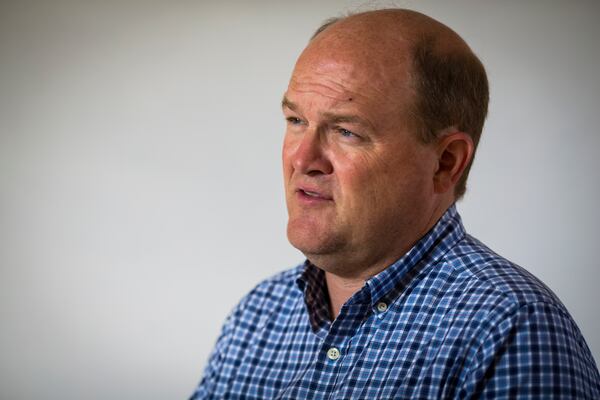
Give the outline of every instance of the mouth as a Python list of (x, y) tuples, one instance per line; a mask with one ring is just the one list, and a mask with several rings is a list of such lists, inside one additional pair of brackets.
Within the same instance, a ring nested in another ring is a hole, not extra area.
[(318, 198), (322, 197), (319, 193), (315, 192), (308, 191), (304, 190), (299, 190), (303, 193), (308, 196)]
[(297, 188), (296, 192), (300, 198), (309, 201), (329, 201), (333, 200), (332, 196), (316, 190), (307, 188)]

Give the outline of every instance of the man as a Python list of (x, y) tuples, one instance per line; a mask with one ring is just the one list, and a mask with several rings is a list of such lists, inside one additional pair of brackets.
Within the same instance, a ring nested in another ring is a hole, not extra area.
[(592, 356), (574, 321), (551, 291), (524, 270), (497, 255), (465, 232), (453, 203), (464, 194), (466, 179), (487, 111), (488, 93), (486, 71), (464, 41), (446, 26), (422, 14), (406, 10), (378, 10), (331, 21), (320, 28), (298, 60), (282, 103), (287, 126), (282, 153), (288, 212), (288, 238), (308, 259), (303, 265), (262, 282), (242, 300), (226, 321), (194, 399), (261, 399), (584, 398), (600, 399), (600, 377)]

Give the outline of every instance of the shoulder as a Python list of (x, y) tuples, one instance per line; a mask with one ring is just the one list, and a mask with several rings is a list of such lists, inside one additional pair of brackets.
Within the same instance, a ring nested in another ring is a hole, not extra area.
[[(535, 392), (549, 398), (558, 393), (562, 395), (576, 393), (576, 398), (595, 398), (598, 393), (598, 371), (590, 351), (579, 329), (566, 308), (548, 287), (525, 269), (498, 255), (473, 237), (467, 235), (440, 260), (450, 279), (452, 290), (457, 293), (459, 307), (457, 313), (463, 316), (471, 328), (472, 340), (469, 374), (464, 387), (467, 392), (484, 393), (494, 397), (526, 397)], [(562, 383), (552, 387), (554, 381)], [(496, 371), (492, 376), (489, 371)]]
[(287, 307), (291, 309), (297, 297), (301, 297), (301, 293), (296, 284), (296, 280), (302, 269), (302, 265), (279, 273), (261, 282), (242, 298), (227, 317), (222, 327), (221, 332), (205, 369), (203, 377), (192, 399), (223, 398), (230, 387), (230, 380), (233, 375), (246, 356), (252, 342), (256, 340), (257, 332), (263, 331), (268, 321), (272, 321)]
[(487, 297), (497, 297), (504, 304), (515, 310), (528, 305), (543, 303), (554, 306), (559, 310), (567, 313), (566, 309), (555, 294), (540, 280), (525, 269), (501, 256), (470, 235), (466, 235), (461, 241), (444, 256), (442, 261), (445, 267), (450, 268), (457, 282), (470, 288), (473, 295), (487, 294), (481, 297), (482, 301)]
[(508, 336), (520, 331), (535, 331), (538, 338), (556, 337), (566, 335), (584, 352), (588, 351), (587, 346), (575, 322), (566, 308), (554, 293), (541, 281), (523, 268), (500, 256), (473, 237), (467, 235), (450, 249), (428, 273), (429, 286), (438, 287), (444, 301), (439, 303), (446, 305), (445, 317), (459, 323), (472, 339), (472, 343), (475, 347), (482, 346), (484, 342), (491, 340), (500, 345)]
[(228, 322), (235, 324), (241, 319), (257, 322), (266, 319), (273, 312), (281, 312), (281, 308), (292, 307), (297, 303), (298, 299), (302, 299), (302, 294), (296, 282), (303, 269), (303, 264), (280, 272), (260, 282), (242, 298), (232, 311), (228, 318)]
[(286, 270), (285, 270), (265, 279), (256, 285), (243, 299), (241, 303), (267, 302), (272, 301), (278, 302), (286, 298), (290, 293), (290, 291), (299, 291), (296, 281), (302, 272), (303, 268), (302, 264)]

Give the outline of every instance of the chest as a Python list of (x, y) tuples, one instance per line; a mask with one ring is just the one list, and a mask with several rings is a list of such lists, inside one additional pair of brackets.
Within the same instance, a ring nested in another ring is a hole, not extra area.
[(465, 334), (466, 327), (454, 316), (396, 308), (379, 313), (361, 309), (350, 310), (326, 329), (314, 332), (303, 309), (292, 313), (284, 319), (270, 318), (255, 330), (243, 351), (237, 351), (238, 357), (227, 364), (237, 366), (231, 370), (222, 394), (224, 398), (265, 399), (334, 399), (413, 398), (426, 397), (445, 398), (452, 397), (468, 368), (472, 337)]

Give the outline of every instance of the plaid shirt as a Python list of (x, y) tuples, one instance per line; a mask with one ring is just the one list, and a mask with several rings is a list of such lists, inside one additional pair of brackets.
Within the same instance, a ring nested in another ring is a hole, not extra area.
[(308, 262), (261, 283), (244, 298), (227, 319), (193, 399), (394, 399), (539, 398), (600, 399), (600, 377), (592, 356), (579, 330), (565, 308), (550, 290), (526, 271), (502, 258), (465, 232), (456, 209), (452, 206), (429, 233), (398, 261), (371, 279), (345, 303), (333, 324), (328, 315), (328, 298), (323, 271)]

